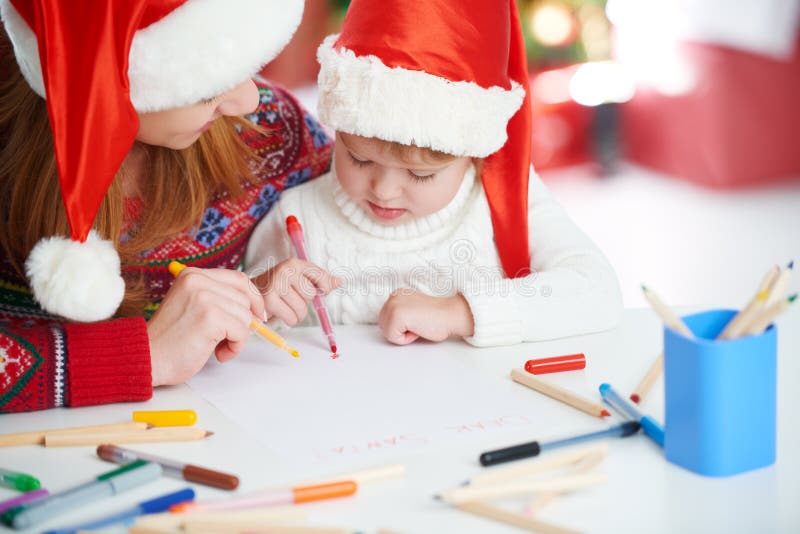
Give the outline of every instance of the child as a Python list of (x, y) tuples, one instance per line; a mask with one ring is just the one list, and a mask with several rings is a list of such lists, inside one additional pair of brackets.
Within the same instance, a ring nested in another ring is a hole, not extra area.
[[(264, 294), (267, 312), (292, 326), (304, 320), (316, 286), (328, 293), (326, 301), (333, 323), (377, 323), (387, 341), (405, 345), (421, 337), (435, 342), (457, 335), (477, 346), (502, 345), (596, 332), (616, 326), (622, 309), (616, 274), (596, 246), (575, 226), (530, 168), (530, 107), (523, 40), (514, 0), (431, 0), (424, 2), (353, 0), (340, 35), (328, 37), (319, 49), (319, 118), (337, 131), (331, 173), (287, 192), (256, 229), (247, 248), (246, 265)], [(303, 224), (310, 264), (293, 258), (284, 220), (292, 214)]]

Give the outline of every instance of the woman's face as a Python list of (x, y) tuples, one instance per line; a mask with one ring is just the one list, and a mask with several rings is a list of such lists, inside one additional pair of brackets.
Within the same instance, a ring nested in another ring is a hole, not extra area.
[(193, 144), (203, 132), (210, 128), (214, 121), (223, 116), (241, 116), (254, 111), (258, 104), (259, 96), (255, 83), (250, 79), (224, 93), (210, 99), (191, 105), (154, 112), (139, 113), (140, 125), (136, 140), (142, 143), (174, 149), (184, 149)]

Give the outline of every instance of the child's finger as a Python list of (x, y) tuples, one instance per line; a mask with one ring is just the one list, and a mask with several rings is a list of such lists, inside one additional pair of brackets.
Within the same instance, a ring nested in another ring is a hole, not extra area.
[(327, 294), (333, 290), (341, 286), (342, 280), (317, 266), (309, 263), (309, 267), (303, 270), (304, 277), (315, 287), (320, 289), (325, 294)]
[(297, 317), (292, 309), (277, 292), (270, 292), (265, 297), (265, 308), (270, 319), (277, 318), (288, 326), (292, 326)]
[(292, 287), (283, 294), (281, 298), (287, 306), (291, 309), (293, 316), (293, 322), (287, 322), (288, 326), (292, 326), (304, 320), (307, 314), (308, 309), (308, 305), (307, 301), (301, 293), (293, 287)]

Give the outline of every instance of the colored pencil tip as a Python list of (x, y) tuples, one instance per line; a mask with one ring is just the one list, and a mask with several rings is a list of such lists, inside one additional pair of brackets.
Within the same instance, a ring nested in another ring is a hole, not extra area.
[(434, 501), (435, 500), (440, 501), (442, 500), (442, 496), (438, 494), (437, 494), (433, 496)]
[(612, 414), (607, 410), (603, 409), (601, 412), (601, 416), (606, 417), (610, 416)]
[(212, 436), (213, 434), (214, 436), (214, 432), (212, 431), (204, 431), (206, 432), (205, 436), (208, 437)]
[(293, 357), (298, 358), (299, 356), (299, 352), (296, 350), (292, 350), (290, 353)]
[(793, 269), (794, 263), (794, 262), (792, 259), (787, 265), (787, 269)]
[(335, 354), (339, 351), (337, 351), (337, 346), (335, 344), (331, 344), (330, 349), (331, 347), (331, 352)]
[(634, 403), (639, 404), (640, 400), (640, 396), (639, 395), (634, 393), (630, 395), (630, 398)]
[(792, 303), (793, 302), (795, 301), (798, 295), (797, 292), (789, 297), (788, 298), (788, 302)]
[(643, 284), (642, 283), (641, 288), (643, 292), (647, 292), (648, 290), (648, 288)]

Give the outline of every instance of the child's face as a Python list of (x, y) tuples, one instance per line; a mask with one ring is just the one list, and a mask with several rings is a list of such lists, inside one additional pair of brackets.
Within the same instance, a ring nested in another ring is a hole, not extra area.
[(140, 126), (136, 139), (142, 143), (179, 150), (189, 147), (199, 138), (202, 133), (210, 128), (214, 121), (222, 116), (240, 116), (253, 111), (258, 105), (258, 90), (252, 80), (247, 80), (228, 91), (211, 99), (191, 105), (159, 111), (139, 114)]
[(424, 162), (420, 153), (414, 152), (408, 160), (398, 158), (385, 143), (368, 138), (337, 132), (335, 147), (335, 170), (342, 189), (375, 221), (384, 225), (399, 225), (436, 212), (445, 207), (454, 197), (471, 162), (469, 157), (460, 157), (441, 163)]

